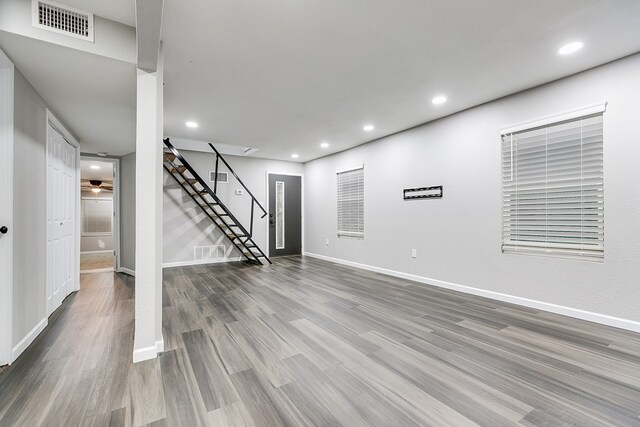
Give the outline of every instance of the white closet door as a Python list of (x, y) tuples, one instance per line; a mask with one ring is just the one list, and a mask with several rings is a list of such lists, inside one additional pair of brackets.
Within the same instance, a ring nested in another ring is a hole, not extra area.
[(76, 155), (75, 150), (62, 136), (59, 132), (49, 125), (48, 140), (47, 171), (47, 303), (47, 316), (59, 307), (66, 296), (73, 291), (73, 281), (75, 265), (75, 198), (74, 183)]

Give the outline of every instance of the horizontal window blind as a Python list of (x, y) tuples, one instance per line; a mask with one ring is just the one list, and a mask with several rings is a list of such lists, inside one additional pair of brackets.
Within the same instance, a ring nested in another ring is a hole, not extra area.
[(337, 173), (337, 224), (338, 228), (337, 232), (338, 236), (364, 238), (364, 167)]
[(503, 252), (542, 253), (573, 257), (604, 258), (604, 193), (603, 160), (603, 115), (602, 112), (502, 135), (502, 166), (503, 188), (502, 214), (503, 236)]
[(112, 221), (113, 215), (112, 200), (110, 199), (82, 198), (82, 235), (86, 236), (95, 235), (107, 235), (112, 233)]

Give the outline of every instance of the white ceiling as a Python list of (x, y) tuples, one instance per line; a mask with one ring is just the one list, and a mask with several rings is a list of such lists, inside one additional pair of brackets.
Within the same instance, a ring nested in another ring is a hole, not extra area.
[[(305, 161), (380, 137), (640, 51), (640, 0), (493, 0), (489, 1), (455, 0), (342, 0), (338, 1), (314, 0), (281, 1), (192, 0), (187, 7), (183, 1), (165, 0), (163, 39), (165, 44), (165, 134), (260, 148), (253, 156), (290, 160), (294, 151)], [(571, 57), (559, 57), (555, 52), (562, 44), (578, 39), (585, 43), (584, 49)], [(440, 106), (431, 105), (432, 96), (445, 93), (450, 101)], [(188, 129), (183, 125), (188, 119), (200, 123), (199, 129)], [(373, 123), (377, 128), (371, 133), (362, 132), (363, 123)], [(328, 150), (318, 148), (322, 140), (332, 144)]]
[(11, 59), (18, 68), (80, 141), (82, 152), (94, 153), (103, 151), (113, 155), (124, 155), (135, 150), (136, 65), (53, 44), (38, 40), (0, 31), (0, 47)]
[[(165, 0), (163, 39), (165, 47), (165, 135), (260, 149), (250, 156), (289, 160), (292, 153), (300, 154), (298, 161), (305, 161), (354, 146), (525, 89), (569, 75), (640, 51), (640, 0), (494, 0), (482, 2), (471, 0), (339, 0), (271, 0), (192, 0), (187, 3), (177, 0)], [(0, 31), (0, 46), (81, 141), (83, 152), (106, 152), (118, 156), (135, 150), (135, 65)], [(131, 26), (135, 23), (134, 0), (57, 0), (61, 2)], [(585, 48), (573, 56), (560, 57), (555, 52), (564, 42), (583, 40)], [(434, 107), (431, 98), (444, 93), (449, 102)], [(201, 127), (190, 130), (183, 125), (186, 120), (196, 120)], [(377, 126), (372, 133), (362, 132), (365, 122)], [(330, 143), (328, 150), (318, 147), (323, 140)]]
[[(113, 178), (113, 165), (111, 162), (107, 162), (96, 160), (88, 160), (82, 159), (80, 163), (81, 165), (81, 180), (101, 180), (105, 182), (112, 182)], [(91, 166), (96, 166), (100, 169), (92, 169)]]

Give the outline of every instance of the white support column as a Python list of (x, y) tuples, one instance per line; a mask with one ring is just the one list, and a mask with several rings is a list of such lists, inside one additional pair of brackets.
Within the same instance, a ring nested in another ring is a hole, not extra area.
[(158, 187), (157, 197), (155, 198), (156, 208), (157, 225), (155, 229), (156, 237), (156, 254), (157, 266), (159, 273), (159, 283), (156, 294), (155, 307), (157, 315), (155, 319), (155, 343), (157, 352), (164, 352), (164, 343), (162, 329), (162, 274), (163, 252), (163, 211), (164, 207), (163, 198), (163, 194), (164, 171), (162, 166), (164, 146), (162, 140), (164, 135), (163, 120), (164, 111), (163, 106), (163, 91), (164, 87), (163, 70), (163, 45), (160, 41), (157, 71), (156, 69), (158, 99), (157, 100), (157, 144), (159, 147), (157, 152), (159, 159), (155, 170)]
[(135, 313), (135, 332), (133, 361), (137, 362), (154, 358), (163, 350), (162, 325), (162, 272), (163, 182), (162, 163), (163, 111), (163, 77), (162, 50), (161, 46), (157, 69), (154, 73), (137, 69), (137, 117), (136, 140), (136, 242)]

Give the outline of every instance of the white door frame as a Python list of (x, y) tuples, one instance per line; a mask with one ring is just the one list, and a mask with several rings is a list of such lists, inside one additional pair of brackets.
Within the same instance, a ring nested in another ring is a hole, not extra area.
[(265, 208), (267, 211), (267, 219), (265, 222), (265, 253), (268, 257), (270, 256), (269, 225), (269, 175), (280, 175), (300, 177), (301, 179), (301, 228), (302, 226), (301, 235), (301, 254), (304, 254), (305, 234), (304, 195), (304, 174), (298, 173), (285, 172), (271, 171), (267, 170), (266, 173)]
[(13, 122), (14, 108), (14, 65), (6, 55), (0, 50), (0, 145), (3, 151), (0, 157), (0, 225), (8, 226), (8, 233), (0, 236), (0, 365), (12, 363), (13, 317), (13, 173), (14, 126)]
[(116, 263), (114, 267), (114, 272), (120, 272), (121, 265), (120, 262), (120, 187), (120, 159), (116, 158), (104, 157), (85, 153), (80, 155), (80, 160), (93, 160), (112, 164), (114, 172), (113, 184), (113, 209), (114, 211), (112, 232), (113, 236), (114, 247)]
[[(80, 146), (78, 140), (67, 130), (59, 119), (47, 108), (46, 113), (46, 137), (45, 174), (46, 177), (48, 173), (47, 163), (49, 156), (49, 124), (62, 135), (67, 142), (74, 148), (76, 160), (75, 163), (75, 175), (74, 180), (76, 184), (73, 198), (75, 201), (75, 214), (74, 223), (75, 235), (74, 276), (73, 283), (75, 288), (67, 290), (67, 294), (80, 289), (79, 273), (80, 269), (80, 240), (81, 232), (79, 219), (81, 214), (80, 171)], [(45, 300), (46, 314), (47, 318), (53, 312), (52, 308), (47, 300), (48, 285), (45, 281), (45, 287), (46, 291), (44, 296)], [(48, 277), (47, 265), (48, 261), (47, 247), (45, 242), (45, 278)], [(47, 230), (47, 221), (50, 213), (45, 212), (45, 230)], [(48, 207), (46, 201), (47, 194), (45, 190), (45, 211)]]

